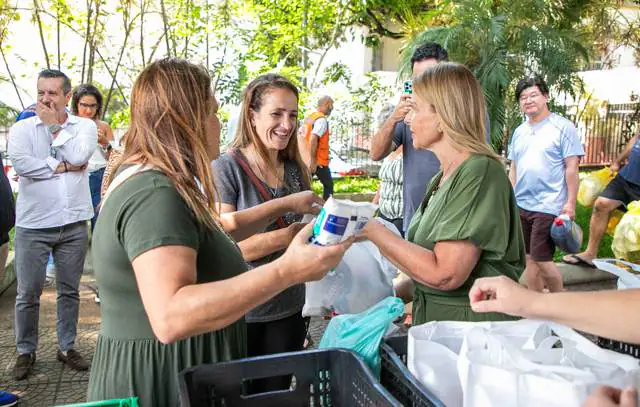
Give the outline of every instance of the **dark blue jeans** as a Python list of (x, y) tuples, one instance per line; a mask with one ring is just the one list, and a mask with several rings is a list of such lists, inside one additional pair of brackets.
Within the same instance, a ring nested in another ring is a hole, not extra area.
[(90, 190), (94, 212), (94, 216), (91, 220), (91, 231), (93, 232), (97, 218), (98, 210), (98, 206), (101, 200), (101, 187), (104, 174), (106, 168), (104, 168), (91, 172), (89, 175), (89, 180)]

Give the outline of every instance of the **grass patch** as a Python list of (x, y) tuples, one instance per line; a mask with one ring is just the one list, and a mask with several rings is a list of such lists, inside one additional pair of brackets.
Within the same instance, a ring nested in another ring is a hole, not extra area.
[[(380, 179), (371, 177), (345, 177), (343, 178), (334, 179), (334, 193), (374, 193), (377, 191)], [(314, 180), (312, 184), (312, 190), (317, 194), (322, 195), (323, 188), (321, 183), (317, 180)]]
[[(589, 237), (589, 226), (592, 209), (584, 207), (578, 203), (576, 206), (576, 221), (583, 230), (583, 241), (581, 251), (586, 249)], [(598, 251), (598, 258), (611, 258), (615, 257), (611, 248), (613, 237), (607, 234), (605, 234), (600, 244)], [(556, 253), (554, 255), (554, 261), (559, 262), (565, 254), (558, 249), (556, 249)]]

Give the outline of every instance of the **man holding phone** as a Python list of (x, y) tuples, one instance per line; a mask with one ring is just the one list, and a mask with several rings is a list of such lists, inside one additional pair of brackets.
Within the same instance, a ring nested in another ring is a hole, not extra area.
[[(409, 125), (404, 122), (405, 117), (411, 109), (412, 104), (411, 95), (411, 81), (404, 83), (404, 93), (401, 97), (399, 104), (373, 137), (371, 144), (370, 157), (376, 161), (383, 159), (400, 146), (403, 146), (403, 198), (404, 204), (403, 229), (405, 233), (412, 217), (417, 208), (423, 200), (428, 185), (432, 177), (439, 171), (440, 163), (433, 152), (425, 150), (417, 150), (413, 148), (412, 136)], [(421, 74), (430, 67), (440, 62), (448, 60), (448, 52), (437, 43), (429, 42), (417, 48), (412, 57), (412, 76), (416, 76)]]
[(89, 188), (87, 164), (97, 145), (97, 128), (93, 121), (68, 114), (66, 106), (72, 96), (70, 79), (60, 71), (46, 69), (39, 74), (37, 83), (38, 97), (35, 116), (15, 123), (10, 130), (8, 152), (19, 178), (20, 190), (16, 205), (15, 261), (17, 288), (15, 315), (16, 342), (18, 357), (13, 372), (14, 379), (21, 380), (29, 375), (35, 362), (38, 339), (39, 300), (42, 293), (48, 256), (52, 252), (57, 268), (58, 350), (57, 359), (75, 370), (87, 370), (89, 365), (81, 355), (73, 349), (76, 335), (79, 309), (79, 285), (88, 244), (87, 221), (94, 217)]

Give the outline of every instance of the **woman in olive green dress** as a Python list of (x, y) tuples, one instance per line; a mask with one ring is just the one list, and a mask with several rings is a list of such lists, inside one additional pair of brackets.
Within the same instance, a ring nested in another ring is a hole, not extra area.
[(441, 171), (432, 179), (423, 202), (414, 215), (407, 232), (406, 241), (388, 232), (385, 227), (376, 222), (369, 222), (361, 234), (378, 246), (383, 254), (414, 281), (413, 308), (413, 324), (420, 324), (436, 320), (471, 321), (494, 320), (507, 320), (513, 317), (497, 313), (485, 314), (474, 313), (470, 306), (468, 292), (476, 278), (503, 275), (517, 281), (525, 268), (525, 255), (522, 231), (514, 195), (503, 165), (485, 140), (485, 105), (482, 90), (472, 73), (463, 65), (452, 63), (439, 63), (413, 80), (414, 98), (412, 111), (406, 119), (411, 127), (414, 148), (432, 150), (441, 162)]
[(92, 245), (93, 264), (101, 295), (102, 324), (93, 360), (88, 393), (89, 401), (139, 396), (142, 406), (175, 406), (179, 405), (178, 372), (190, 366), (244, 357), (246, 353), (246, 329), (243, 318), (247, 312), (294, 284), (317, 279), (336, 266), (350, 243), (327, 247), (305, 244), (311, 233), (311, 225), (304, 228), (278, 260), (249, 271), (234, 238), (240, 240), (263, 228), (285, 212), (309, 213), (321, 201), (310, 192), (302, 192), (229, 215), (218, 215), (210, 163), (219, 153), (220, 123), (216, 117), (217, 104), (211, 89), (211, 81), (206, 69), (183, 60), (167, 59), (152, 63), (138, 76), (132, 92), (131, 124), (125, 139), (126, 148), (111, 178), (94, 233)]

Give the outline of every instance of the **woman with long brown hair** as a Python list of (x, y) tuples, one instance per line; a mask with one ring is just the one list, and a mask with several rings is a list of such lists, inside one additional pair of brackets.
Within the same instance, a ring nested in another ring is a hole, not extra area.
[[(276, 74), (264, 74), (249, 83), (243, 93), (243, 106), (239, 120), (239, 127), (229, 150), (213, 163), (214, 173), (220, 190), (221, 213), (233, 213), (239, 210), (244, 210), (267, 201), (310, 189), (309, 174), (299, 155), (297, 142), (298, 90), (294, 84), (284, 77)], [(305, 287), (303, 283), (289, 288), (267, 302), (250, 311), (246, 316), (248, 339), (248, 356), (256, 356), (301, 350), (304, 342), (307, 322), (301, 314), (305, 299)], [(280, 257), (302, 226), (300, 214), (288, 213), (266, 227), (261, 232), (238, 243), (245, 258), (253, 268), (266, 264)], [(253, 392), (290, 388), (290, 378), (283, 377), (253, 384)]]
[(420, 324), (435, 320), (473, 321), (513, 319), (509, 316), (495, 313), (486, 314), (474, 313), (469, 302), (469, 290), (477, 278), (503, 275), (517, 282), (525, 267), (524, 240), (514, 194), (504, 168), (498, 157), (485, 141), (486, 113), (483, 92), (477, 80), (468, 68), (459, 64), (442, 62), (428, 69), (413, 81), (414, 94), (412, 111), (407, 120), (411, 128), (414, 148), (432, 150), (441, 163), (441, 171), (435, 175), (427, 189), (427, 194), (412, 219), (406, 235), (407, 240), (402, 240), (375, 221), (369, 222), (363, 230), (363, 235), (379, 247), (382, 253), (413, 280), (415, 287), (413, 297), (413, 324)]
[(177, 406), (179, 395), (177, 377), (180, 370), (194, 365), (246, 357), (246, 330), (243, 315), (292, 285), (320, 278), (338, 263), (350, 243), (328, 247), (307, 244), (312, 225), (305, 227), (294, 239), (284, 255), (274, 262), (249, 270), (235, 241), (225, 230), (240, 240), (251, 235), (286, 212), (309, 212), (316, 200), (311, 193), (296, 194), (229, 216), (218, 216), (214, 180), (209, 163), (218, 156), (220, 124), (216, 115), (217, 103), (211, 89), (211, 79), (204, 68), (179, 59), (167, 59), (151, 63), (137, 78), (132, 92), (131, 124), (124, 141), (125, 149), (119, 165), (111, 176), (109, 189), (105, 195), (92, 242), (93, 263), (102, 299), (102, 325), (96, 346), (87, 398), (94, 400), (139, 396), (142, 406)]

